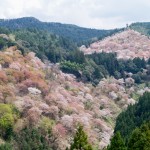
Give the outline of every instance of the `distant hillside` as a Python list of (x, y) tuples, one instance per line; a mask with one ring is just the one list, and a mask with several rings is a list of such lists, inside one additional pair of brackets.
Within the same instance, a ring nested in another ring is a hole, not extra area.
[(35, 18), (31, 17), (25, 17), (23, 18), (6, 20), (4, 19), (0, 19), (0, 27), (5, 27), (11, 29), (18, 29), (35, 28), (45, 30), (52, 33), (56, 34), (63, 37), (68, 38), (74, 42), (75, 42), (79, 45), (81, 45), (83, 42), (87, 44), (92, 40), (101, 39), (118, 31), (120, 29), (108, 30), (101, 30), (85, 28), (76, 26), (77, 25), (64, 24), (58, 23), (42, 22)]
[(134, 23), (130, 25), (130, 28), (135, 30), (139, 32), (148, 36), (150, 36), (150, 22), (142, 22), (140, 23), (139, 21), (138, 23)]
[[(70, 53), (74, 51), (79, 51), (79, 53), (81, 53), (78, 49), (76, 45), (72, 42), (62, 37), (56, 36), (58, 35), (51, 34), (47, 32), (42, 30), (32, 29), (20, 29), (13, 31), (7, 30), (9, 29), (4, 29), (0, 28), (0, 36), (4, 36), (4, 40), (3, 38), (0, 38), (0, 50), (3, 49), (8, 46), (8, 47), (14, 45), (13, 43), (16, 43), (19, 47), (23, 53), (25, 53), (29, 51), (34, 51), (37, 55), (39, 57), (42, 59), (44, 59), (47, 57), (50, 61), (55, 63), (62, 60), (63, 59), (67, 59), (68, 53)], [(12, 39), (11, 41), (7, 41), (7, 38), (8, 40), (10, 36)]]
[(87, 48), (83, 46), (80, 49), (86, 54), (90, 54), (95, 52), (99, 53), (103, 51), (103, 52), (110, 53), (114, 52), (117, 53), (117, 57), (120, 58), (127, 59), (131, 58), (132, 59), (136, 57), (138, 57), (148, 59), (150, 56), (150, 39), (144, 35), (142, 35), (138, 32), (129, 29), (129, 30), (124, 31), (116, 34), (112, 36), (108, 37), (103, 40), (96, 42), (93, 43)]
[(150, 58), (147, 62), (143, 59), (135, 58), (132, 60), (123, 60), (117, 59), (116, 54), (112, 53), (103, 53), (87, 55), (84, 55), (84, 53), (78, 49), (76, 45), (68, 40), (50, 33), (43, 31), (35, 29), (19, 29), (15, 31), (11, 32), (0, 29), (0, 33), (8, 33), (6, 34), (0, 34), (0, 50), (2, 51), (8, 47), (16, 45), (21, 51), (24, 55), (31, 51), (35, 52), (37, 56), (43, 60), (48, 60), (54, 63), (60, 63), (60, 67), (63, 72), (74, 74), (78, 79), (79, 81), (86, 82), (90, 82), (94, 85), (97, 85), (102, 78), (109, 76), (113, 76), (118, 79), (125, 77), (125, 72), (131, 72), (136, 83), (143, 83), (148, 82), (150, 78), (149, 71), (141, 73), (141, 70), (145, 69), (149, 70), (150, 68), (146, 67), (150, 64)]

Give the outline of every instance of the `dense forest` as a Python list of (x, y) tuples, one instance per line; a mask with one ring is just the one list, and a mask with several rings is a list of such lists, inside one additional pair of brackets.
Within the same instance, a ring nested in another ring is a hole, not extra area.
[[(147, 69), (149, 70), (149, 61), (150, 60), (146, 61), (143, 59), (137, 58), (126, 60), (120, 59), (118, 60), (115, 53), (106, 53), (102, 52), (104, 53), (96, 53), (89, 55), (79, 55), (80, 58), (80, 56), (82, 57), (81, 60), (85, 60), (81, 63), (78, 61), (74, 62), (71, 60), (63, 62), (61, 62), (61, 69), (66, 72), (75, 74), (78, 78), (82, 78), (83, 81), (87, 81), (97, 84), (99, 81), (101, 79), (108, 76), (113, 76), (117, 79), (122, 78), (126, 78), (127, 76), (126, 72), (127, 73), (131, 73), (133, 74), (132, 76), (136, 83), (142, 83), (148, 81), (150, 77), (149, 71), (148, 72), (144, 72), (144, 69), (148, 68)], [(82, 72), (82, 74), (79, 73)]]
[(77, 25), (64, 24), (58, 23), (54, 23), (42, 22), (35, 18), (31, 17), (25, 17), (23, 18), (6, 20), (2, 19), (0, 21), (0, 27), (5, 27), (11, 29), (38, 29), (43, 30), (47, 32), (52, 33), (65, 38), (69, 39), (69, 40), (74, 42), (79, 45), (85, 44), (86, 45), (87, 45), (93, 41), (104, 38), (105, 37), (113, 34), (122, 30), (124, 29), (105, 30), (90, 29), (76, 26)]
[(150, 121), (149, 123), (150, 117), (150, 93), (146, 92), (143, 96), (140, 97), (138, 102), (137, 104), (128, 106), (127, 110), (123, 112), (119, 115), (117, 119), (114, 133), (115, 133), (114, 137), (112, 138), (110, 146), (108, 146), (108, 150), (110, 149), (112, 150), (119, 147), (117, 147), (117, 144), (122, 143), (120, 144), (122, 148), (122, 149), (126, 149), (131, 150), (136, 149), (141, 150), (146, 150), (150, 148)]
[[(10, 39), (5, 39), (1, 37), (0, 40), (0, 48), (2, 49), (8, 46), (8, 47), (12, 45), (17, 45), (20, 50), (21, 50), (23, 54), (27, 52), (32, 51), (36, 53), (36, 55), (44, 61), (46, 59), (53, 63), (60, 63), (60, 67), (62, 71), (73, 74), (80, 80), (84, 82), (90, 82), (94, 85), (98, 84), (101, 79), (108, 76), (113, 76), (118, 79), (121, 78), (125, 78), (126, 76), (125, 72), (132, 73), (136, 83), (141, 83), (145, 82), (149, 80), (150, 70), (149, 63), (150, 65), (150, 60), (146, 61), (143, 59), (137, 58), (126, 60), (120, 59), (118, 60), (115, 53), (96, 53), (89, 55), (84, 55), (78, 48), (76, 44), (62, 37), (56, 36), (58, 35), (51, 34), (42, 30), (32, 29), (22, 29), (12, 30), (5, 28), (0, 28), (0, 33), (4, 33), (10, 36)], [(148, 71), (144, 73), (144, 69), (148, 69)]]
[(121, 113), (118, 117), (116, 123), (115, 132), (117, 131), (121, 131), (120, 132), (123, 137), (123, 138), (127, 140), (128, 139), (130, 134), (136, 127), (140, 127), (143, 123), (149, 121), (150, 119), (150, 93), (146, 93), (141, 97), (140, 98), (137, 104), (129, 106), (127, 110), (126, 111)]
[(150, 36), (150, 22), (138, 22), (136, 23), (132, 23), (130, 26), (130, 28), (135, 30), (139, 32), (148, 36)]

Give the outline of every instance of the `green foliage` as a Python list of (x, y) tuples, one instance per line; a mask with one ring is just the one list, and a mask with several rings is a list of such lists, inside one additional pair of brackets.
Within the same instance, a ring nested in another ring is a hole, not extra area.
[(90, 82), (91, 82), (96, 85), (97, 84), (99, 83), (100, 79), (101, 79), (107, 76), (108, 74), (108, 73), (104, 66), (102, 65), (98, 65), (90, 58), (86, 58), (86, 63), (84, 64), (84, 68), (82, 73), (82, 77), (83, 81)]
[(3, 38), (1, 36), (0, 38), (0, 49), (2, 49), (6, 44)]
[(110, 75), (114, 75), (114, 72), (117, 70), (119, 70), (119, 66), (118, 61), (116, 57), (116, 54), (112, 53), (106, 53), (102, 52), (104, 53), (95, 53), (91, 55), (89, 55), (89, 59), (90, 57), (97, 65), (101, 65), (104, 66), (104, 67), (108, 72)]
[(150, 22), (140, 22), (142, 23), (136, 22), (138, 23), (134, 23), (130, 25), (130, 28), (135, 30), (141, 33), (149, 36), (150, 34)]
[(16, 119), (18, 114), (17, 114), (16, 110), (12, 105), (6, 104), (0, 104), (0, 136), (7, 140), (8, 138), (9, 140), (13, 133), (13, 128), (15, 120)]
[(2, 117), (1, 115), (0, 122), (0, 128), (6, 130), (4, 129), (8, 129), (13, 125), (14, 121), (13, 115), (9, 113), (5, 113), (5, 115), (4, 113)]
[(123, 29), (107, 30), (101, 30), (91, 29), (79, 27), (75, 25), (64, 24), (58, 23), (48, 23), (42, 22), (32, 17), (25, 17), (23, 18), (9, 20), (5, 20), (1, 19), (0, 22), (0, 26), (4, 28), (5, 27), (11, 29), (33, 29), (33, 28), (37, 29), (44, 30), (47, 32), (55, 34), (68, 39), (80, 45), (86, 44), (87, 45), (92, 41), (94, 41), (94, 39), (101, 39), (105, 37), (115, 33)]
[(121, 113), (118, 117), (116, 123), (115, 130), (115, 134), (118, 130), (120, 132), (122, 136), (126, 141), (127, 142), (132, 132), (136, 127), (140, 127), (143, 123), (149, 121), (150, 119), (150, 93), (146, 92), (144, 95), (139, 98), (139, 102), (138, 103), (134, 105), (130, 105), (127, 109), (127, 110)]
[(6, 47), (13, 46), (16, 44), (10, 40), (5, 39), (1, 37), (0, 38), (0, 50), (1, 50)]
[(83, 66), (83, 65), (73, 62), (68, 61), (64, 61), (63, 63), (62, 61), (60, 65), (62, 70), (63, 71), (67, 73), (71, 73), (77, 76), (77, 77), (81, 77), (80, 71), (82, 70)]
[(15, 135), (14, 139), (18, 147), (17, 149), (20, 150), (51, 150), (50, 146), (47, 140), (45, 135), (42, 132), (42, 130), (34, 128), (30, 129), (31, 128), (27, 128), (23, 130), (22, 131)]
[[(116, 57), (116, 54), (112, 53), (107, 53), (101, 52), (103, 53), (96, 53), (89, 55), (86, 56), (86, 63), (85, 68), (89, 67), (88, 72), (91, 72), (91, 74), (87, 74), (86, 77), (88, 77), (89, 80), (93, 82), (95, 80), (93, 79), (98, 79), (98, 81), (102, 78), (108, 76), (106, 75), (113, 76), (118, 79), (119, 78), (123, 78), (125, 77), (124, 72), (130, 72), (132, 73), (136, 83), (147, 82), (148, 78), (148, 73), (144, 75), (143, 76), (142, 69), (146, 69), (147, 62), (143, 59), (137, 58), (132, 59), (134, 60), (127, 60), (119, 59), (119, 61)], [(85, 69), (84, 71), (86, 72)], [(92, 71), (93, 70), (95, 71)]]
[(40, 124), (40, 130), (41, 130), (46, 134), (49, 132), (51, 132), (52, 128), (55, 124), (55, 121), (51, 119), (50, 119), (47, 117), (42, 117)]
[(76, 77), (84, 82), (91, 82), (95, 85), (96, 84), (98, 84), (100, 79), (107, 76), (108, 74), (108, 73), (104, 66), (100, 65), (97, 65), (92, 59), (86, 58), (84, 59), (86, 59), (84, 63), (82, 64), (74, 62), (68, 61), (64, 61), (60, 63), (60, 67), (63, 72), (70, 73), (74, 74)]
[(16, 133), (14, 131), (13, 135), (9, 141), (9, 143), (7, 143), (0, 145), (0, 150), (14, 150), (12, 149), (19, 150), (52, 150), (50, 143), (50, 139), (52, 135), (51, 132), (51, 130), (53, 126), (55, 123), (54, 121), (47, 118), (48, 117), (43, 117), (40, 124), (38, 128), (30, 128), (28, 127)]
[(116, 132), (116, 134), (112, 137), (111, 142), (107, 149), (108, 150), (127, 150), (127, 149), (123, 140), (120, 134), (120, 132)]
[(150, 122), (146, 124), (144, 124), (139, 128), (137, 128), (133, 131), (129, 140), (128, 146), (128, 150), (149, 150), (150, 148)]
[(8, 28), (4, 27), (0, 27), (0, 34), (7, 34), (7, 36), (10, 32), (10, 30)]
[(146, 66), (146, 62), (144, 58), (142, 59), (138, 58), (134, 58), (133, 61), (133, 62), (137, 67), (139, 69), (147, 67)]
[(61, 61), (62, 59), (66, 59), (68, 51), (70, 51), (77, 50), (77, 46), (73, 43), (68, 40), (63, 38), (47, 32), (42, 30), (37, 30), (36, 28), (34, 29), (27, 29), (13, 30), (12, 32), (16, 37), (16, 41), (18, 45), (22, 47), (25, 51), (29, 51), (30, 50), (36, 53), (38, 57), (44, 59), (47, 57), (50, 61), (55, 63)]
[(71, 145), (70, 149), (66, 148), (69, 150), (93, 150), (92, 146), (88, 143), (88, 137), (84, 131), (83, 132), (83, 127), (81, 126), (79, 126), (76, 133), (74, 137), (73, 143)]
[(5, 144), (1, 144), (0, 146), (0, 150), (12, 150), (13, 149), (11, 145), (12, 144), (6, 143)]
[[(43, 60), (47, 59), (54, 63), (61, 62), (61, 67), (62, 71), (73, 74), (80, 80), (84, 82), (90, 82), (94, 85), (97, 85), (102, 78), (109, 76), (113, 76), (118, 79), (121, 78), (125, 78), (124, 71), (134, 73), (133, 77), (136, 83), (140, 83), (147, 82), (150, 78), (149, 70), (146, 74), (141, 73), (144, 68), (145, 70), (148, 63), (144, 59), (136, 58), (132, 60), (119, 60), (116, 58), (116, 54), (112, 53), (106, 54), (108, 53), (102, 53), (96, 54), (86, 55), (77, 48), (77, 44), (73, 42), (69, 39), (62, 35), (58, 36), (59, 34), (56, 35), (51, 32), (47, 32), (45, 29), (47, 25), (42, 27), (41, 22), (34, 18), (24, 18), (22, 19), (11, 20), (9, 23), (7, 21), (1, 20), (0, 25), (1, 26), (9, 27), (11, 29), (4, 28), (0, 28), (0, 33), (4, 33), (16, 35), (15, 36), (16, 41), (11, 43), (11, 41), (4, 43), (4, 39), (0, 40), (0, 45), (4, 46), (17, 45), (24, 55), (27, 52), (32, 51), (36, 53), (38, 57)], [(80, 27), (67, 25), (65, 26), (61, 24), (53, 24), (52, 28), (62, 28), (67, 31), (68, 26), (70, 31)], [(18, 29), (18, 24), (21, 26)], [(50, 28), (50, 24), (48, 28)], [(88, 32), (88, 30), (85, 31)], [(62, 32), (64, 31), (59, 31)]]
[(141, 70), (146, 68), (146, 63), (147, 63), (144, 59), (136, 58), (132, 59), (134, 60), (128, 59), (130, 60), (118, 60), (119, 62), (118, 61), (119, 65), (120, 71), (124, 71), (133, 73), (134, 74), (135, 74), (141, 71)]

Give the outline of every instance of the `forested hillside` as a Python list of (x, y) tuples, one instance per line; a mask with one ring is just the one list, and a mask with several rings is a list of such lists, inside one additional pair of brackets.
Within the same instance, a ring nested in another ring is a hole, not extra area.
[(122, 150), (132, 150), (136, 149), (141, 150), (149, 150), (150, 146), (150, 93), (146, 92), (143, 96), (141, 96), (137, 104), (132, 105), (128, 106), (127, 110), (121, 113), (117, 118), (114, 135), (111, 140), (111, 142), (109, 146), (108, 145), (108, 150), (117, 149), (118, 147)]
[(130, 28), (139, 32), (148, 36), (150, 36), (150, 22), (139, 22), (135, 23), (132, 23), (130, 26)]
[(42, 22), (35, 18), (31, 17), (25, 17), (23, 18), (6, 20), (2, 19), (0, 21), (0, 27), (5, 27), (11, 29), (38, 29), (47, 31), (47, 32), (55, 34), (68, 39), (71, 41), (75, 42), (76, 44), (80, 45), (84, 44), (87, 45), (93, 41), (96, 40), (101, 39), (105, 37), (113, 34), (123, 29), (105, 30), (101, 30), (85, 28), (76, 26), (77, 25), (73, 25), (57, 23)]
[[(59, 68), (59, 65), (52, 64), (49, 62), (45, 64), (38, 58), (37, 58), (33, 52), (28, 52), (23, 55), (16, 45), (0, 51), (0, 115), (1, 113), (0, 122), (0, 148), (3, 149), (13, 150), (28, 149), (43, 149), (41, 150), (57, 149), (64, 150), (68, 147), (73, 146), (77, 147), (76, 139), (75, 137), (79, 137), (80, 141), (84, 140), (84, 146), (90, 146), (91, 144), (93, 149), (102, 149), (107, 145), (112, 134), (116, 118), (123, 108), (124, 109), (130, 104), (134, 104), (135, 100), (131, 97), (133, 93), (137, 93), (139, 89), (131, 78), (123, 79), (116, 79), (112, 77), (109, 77), (100, 81), (98, 85), (95, 87), (90, 84), (86, 84), (82, 82), (78, 82), (75, 76), (63, 73)], [(83, 126), (82, 131), (79, 127), (79, 134), (76, 135), (76, 129), (78, 129), (79, 125)]]
[(136, 127), (140, 127), (143, 123), (148, 122), (149, 122), (150, 118), (150, 93), (146, 93), (141, 97), (140, 98), (137, 104), (129, 106), (127, 110), (126, 111), (121, 113), (118, 117), (116, 123), (115, 132), (120, 131), (121, 134), (124, 139), (128, 141), (129, 139), (129, 137), (132, 132)]
[(48, 33), (44, 31), (35, 29), (23, 29), (25, 30), (20, 29), (12, 31), (8, 29), (0, 28), (0, 33), (7, 33), (5, 34), (1, 34), (0, 45), (1, 49), (3, 49), (10, 46), (17, 45), (24, 54), (31, 51), (35, 52), (37, 56), (43, 60), (43, 61), (48, 60), (53, 63), (59, 63), (60, 67), (63, 72), (70, 73), (75, 75), (79, 81), (86, 82), (90, 82), (94, 85), (97, 85), (102, 78), (106, 78), (108, 76), (113, 76), (117, 79), (122, 78), (126, 78), (130, 72), (130, 76), (134, 79), (136, 83), (144, 83), (149, 81), (150, 75), (150, 66), (149, 68), (150, 60), (146, 60), (137, 58), (127, 60), (121, 59), (117, 59), (117, 55), (114, 53), (106, 53), (104, 52), (100, 53), (96, 53), (89, 55), (84, 55), (84, 53), (77, 48), (76, 44), (73, 43), (62, 37), (57, 36), (53, 34)]
[[(137, 148), (137, 150), (146, 150), (149, 148), (150, 128), (149, 124), (150, 110), (150, 78), (150, 40), (139, 33), (129, 29), (92, 44), (89, 48), (83, 47), (83, 51), (79, 50), (78, 45), (78, 38), (82, 42), (86, 41), (88, 43), (88, 38), (92, 38), (92, 35), (97, 35), (104, 32), (97, 30), (81, 28), (73, 25), (66, 25), (55, 23), (44, 23), (34, 18), (23, 18), (12, 20), (0, 20), (0, 37), (0, 150), (53, 150), (72, 150), (76, 149), (95, 150), (100, 150), (106, 148), (109, 150), (133, 150)], [(87, 54), (91, 48), (92, 52)], [(52, 28), (54, 32), (50, 32)], [(71, 38), (75, 35), (75, 39)]]
[[(54, 34), (47, 33), (46, 31), (34, 29), (26, 29), (10, 30), (7, 28), (0, 28), (0, 33), (2, 34), (2, 38), (4, 33), (5, 35), (6, 36), (2, 39), (1, 37), (1, 39), (3, 42), (0, 44), (8, 46), (10, 45), (2, 43), (4, 42), (3, 40), (5, 39), (5, 41), (8, 40), (15, 43), (19, 46), (20, 46), (21, 50), (25, 53), (29, 51), (34, 51), (37, 55), (39, 57), (42, 59), (46, 59), (46, 56), (50, 61), (55, 63), (67, 58), (68, 55), (74, 51), (79, 51), (76, 45), (68, 40), (62, 37), (60, 37)], [(2, 50), (2, 47), (1, 48)]]
[(88, 47), (82, 46), (80, 49), (86, 54), (90, 54), (95, 52), (98, 53), (104, 52), (109, 53), (116, 53), (118, 59), (132, 59), (136, 57), (148, 59), (150, 56), (150, 39), (146, 36), (136, 31), (130, 29), (126, 29), (125, 31), (118, 33), (115, 34), (115, 35), (107, 37), (104, 39), (93, 43)]

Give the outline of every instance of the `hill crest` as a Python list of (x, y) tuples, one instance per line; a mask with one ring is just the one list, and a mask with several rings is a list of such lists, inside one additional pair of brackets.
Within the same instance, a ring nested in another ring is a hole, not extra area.
[(96, 52), (96, 53), (105, 52), (109, 53), (112, 52), (117, 53), (117, 57), (123, 59), (132, 59), (136, 57), (148, 59), (150, 56), (150, 40), (147, 36), (143, 35), (136, 31), (130, 29), (119, 33), (117, 33), (115, 35), (107, 37), (105, 39), (93, 43), (87, 48), (84, 46), (83, 46), (79, 49), (81, 50), (86, 54), (90, 54)]
[(74, 25), (70, 24), (66, 24), (51, 22), (43, 22), (33, 17), (23, 17), (25, 18), (11, 19), (6, 20), (4, 19), (0, 19), (0, 27), (5, 27), (13, 30), (18, 29), (23, 29), (34, 28), (47, 31), (48, 32), (67, 38), (76, 43), (80, 45), (81, 45), (82, 42), (86, 42), (87, 43), (95, 38), (96, 39), (101, 39), (113, 33), (118, 31), (119, 29), (112, 30), (94, 29), (81, 27)]

